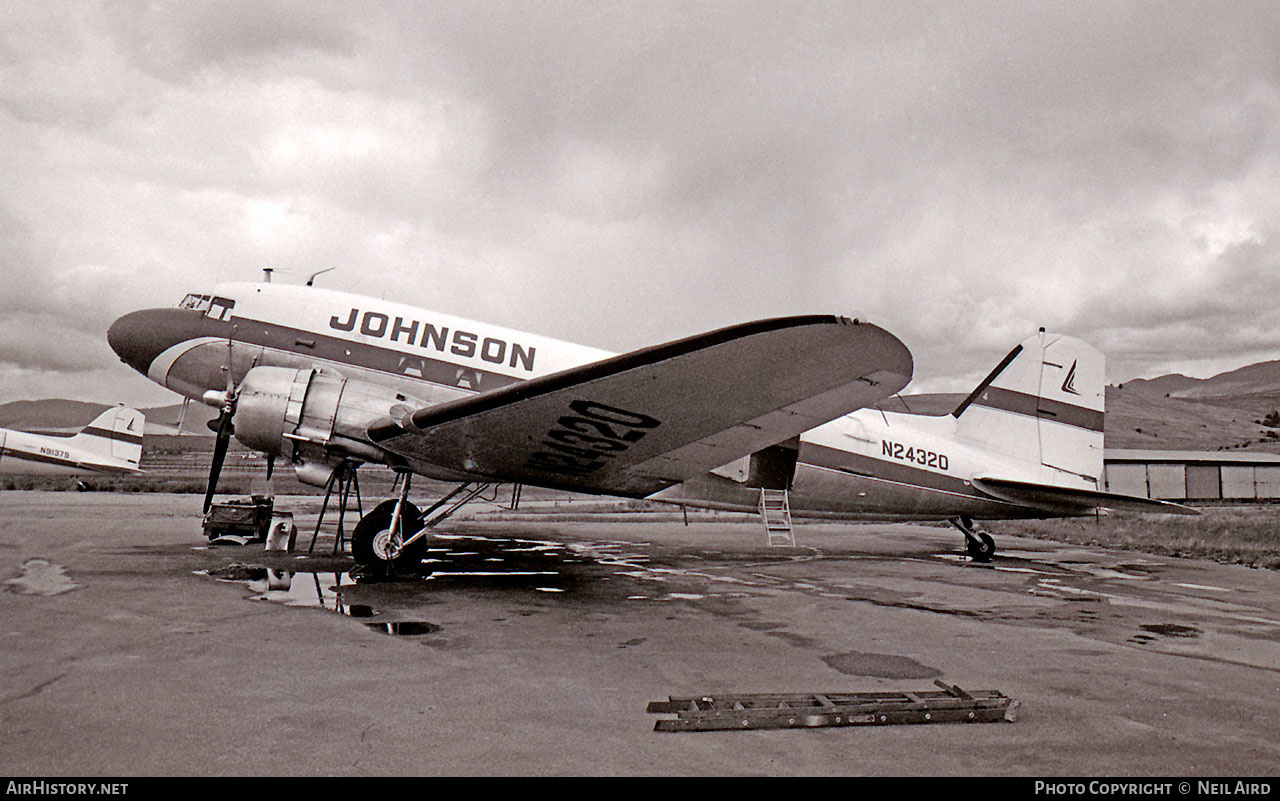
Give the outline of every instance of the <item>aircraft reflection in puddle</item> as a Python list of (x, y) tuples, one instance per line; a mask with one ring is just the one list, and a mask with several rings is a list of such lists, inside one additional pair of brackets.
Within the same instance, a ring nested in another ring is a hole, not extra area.
[[(429, 548), (423, 564), (425, 574), (396, 580), (420, 585), (481, 586), (550, 594), (567, 593), (565, 582), (571, 579), (562, 570), (566, 565), (585, 561), (556, 542), (443, 534), (436, 537), (440, 546)], [(364, 577), (347, 572), (271, 569), (261, 565), (236, 563), (201, 573), (216, 579), (244, 584), (253, 594), (249, 600), (273, 602), (287, 606), (321, 608), (361, 620), (369, 628), (384, 633), (402, 636), (417, 636), (439, 632), (439, 626), (422, 621), (381, 619), (383, 612), (366, 604), (348, 602), (347, 590), (353, 586), (386, 582), (383, 577)]]
[[(366, 604), (348, 603), (344, 600), (342, 589), (356, 585), (357, 580), (345, 572), (327, 572), (287, 571), (267, 568), (262, 566), (234, 564), (224, 568), (198, 572), (219, 580), (243, 584), (255, 593), (249, 600), (278, 603), (287, 606), (321, 608), (357, 619), (372, 619), (382, 615), (380, 611)], [(429, 622), (404, 620), (370, 622), (366, 620), (363, 625), (377, 632), (400, 636), (419, 636), (440, 631), (440, 627)]]

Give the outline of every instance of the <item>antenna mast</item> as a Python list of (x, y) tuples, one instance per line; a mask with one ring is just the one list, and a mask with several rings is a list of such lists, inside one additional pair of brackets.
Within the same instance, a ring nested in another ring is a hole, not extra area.
[(307, 286), (312, 286), (314, 281), (317, 276), (326, 272), (332, 271), (337, 268), (326, 268), (311, 274), (306, 283)]

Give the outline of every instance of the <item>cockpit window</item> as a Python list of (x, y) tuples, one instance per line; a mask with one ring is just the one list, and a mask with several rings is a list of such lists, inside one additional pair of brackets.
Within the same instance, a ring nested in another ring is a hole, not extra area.
[(235, 301), (228, 299), (214, 296), (210, 302), (210, 307), (206, 316), (220, 320), (229, 319), (231, 310), (235, 307)]
[(179, 303), (179, 308), (207, 311), (210, 304), (210, 295), (205, 295), (189, 294)]
[(205, 316), (215, 319), (223, 320), (228, 318), (235, 305), (234, 300), (209, 295), (189, 294), (179, 303), (179, 308), (196, 310), (204, 312)]

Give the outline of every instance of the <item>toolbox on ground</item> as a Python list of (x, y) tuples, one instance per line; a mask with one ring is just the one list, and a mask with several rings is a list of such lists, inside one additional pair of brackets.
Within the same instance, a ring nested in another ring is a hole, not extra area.
[(226, 541), (243, 543), (253, 541), (262, 541), (266, 539), (273, 515), (273, 498), (267, 496), (255, 495), (251, 497), (212, 504), (203, 521), (204, 533), (211, 542), (221, 539)]

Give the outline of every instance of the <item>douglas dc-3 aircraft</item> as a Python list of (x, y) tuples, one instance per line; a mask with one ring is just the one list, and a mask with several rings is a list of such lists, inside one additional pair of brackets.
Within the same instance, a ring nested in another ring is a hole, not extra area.
[(1085, 515), (1100, 507), (1191, 513), (1181, 506), (1102, 492), (1104, 365), (1102, 354), (1076, 338), (1040, 332), (1014, 349), (950, 416), (934, 417), (867, 409), (904, 389), (912, 376), (913, 358), (901, 341), (874, 324), (835, 316), (798, 316), (746, 323), (619, 355), (358, 295), (270, 282), (221, 284), (211, 295), (188, 295), (177, 308), (142, 310), (118, 318), (107, 333), (111, 346), (124, 362), (163, 386), (221, 409), (206, 506), (212, 497), (230, 435), (273, 458), (287, 457), (303, 482), (328, 487), (347, 464), (382, 463), (404, 475), (397, 496), (362, 517), (351, 537), (356, 562), (388, 568), (418, 564), (425, 548), (423, 514), (406, 499), (412, 473), (460, 484), (506, 482), (731, 510), (767, 512), (771, 498), (804, 517), (893, 521), (950, 520), (964, 535), (973, 559), (990, 560), (995, 542), (971, 520)]
[(0, 428), (0, 475), (76, 475), (95, 472), (129, 474), (140, 473), (139, 466), (142, 449), (144, 417), (140, 411), (118, 405), (104, 412), (73, 436), (43, 435)]

